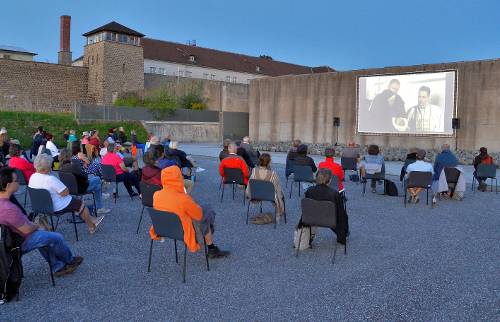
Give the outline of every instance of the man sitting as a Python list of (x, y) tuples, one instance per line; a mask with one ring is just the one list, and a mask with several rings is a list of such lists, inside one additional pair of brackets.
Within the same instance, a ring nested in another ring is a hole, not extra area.
[[(139, 178), (132, 174), (125, 165), (123, 160), (117, 155), (115, 145), (114, 143), (109, 143), (107, 149), (108, 153), (102, 158), (101, 165), (110, 165), (114, 167), (116, 175), (116, 182), (123, 182), (128, 192), (130, 197), (134, 197), (141, 193), (140, 189)], [(133, 191), (132, 186), (134, 186), (137, 191), (137, 193)]]
[(344, 176), (344, 172), (342, 166), (334, 161), (334, 151), (332, 148), (329, 148), (325, 149), (325, 161), (319, 163), (318, 167), (321, 169), (323, 168), (328, 169), (331, 171), (332, 175), (337, 176), (338, 180), (338, 191), (341, 192), (344, 190), (343, 182)]
[(229, 155), (220, 162), (219, 169), (220, 176), (224, 178), (224, 168), (235, 168), (239, 169), (243, 172), (244, 184), (248, 186), (249, 174), (248, 167), (242, 157), (236, 154), (237, 150), (237, 147), (235, 143), (229, 143), (228, 149)]
[[(454, 154), (450, 150), (450, 146), (447, 144), (442, 144), (442, 152), (437, 155), (434, 164), (433, 172), (434, 171), (433, 177), (433, 181), (438, 181), (444, 168), (449, 167), (456, 167), (458, 164), (458, 160)], [(450, 187), (448, 190), (441, 193), (441, 196), (448, 197), (452, 197), (452, 191)]]
[[(213, 239), (215, 212), (208, 207), (201, 207), (185, 192), (182, 173), (178, 167), (169, 167), (161, 171), (162, 190), (155, 192), (153, 198), (153, 208), (157, 210), (175, 213), (181, 221), (184, 233), (184, 241), (190, 252), (195, 252), (199, 250), (204, 236), (208, 247), (208, 256), (211, 258), (219, 258), (228, 256), (229, 252), (221, 250), (214, 244)], [(152, 239), (158, 239), (153, 227), (150, 227), (150, 235)]]
[[(411, 172), (415, 171), (424, 172), (428, 172), (433, 173), (433, 168), (432, 164), (424, 161), (425, 156), (426, 154), (425, 150), (419, 149), (416, 155), (417, 160), (415, 162), (408, 165), (406, 171), (408, 176)], [(418, 203), (419, 201), (419, 194), (422, 190), (421, 186), (414, 188), (408, 188), (409, 196), (408, 203), (413, 203), (411, 202)]]
[[(21, 247), (22, 253), (25, 254), (33, 250), (38, 248), (42, 256), (50, 263), (55, 276), (59, 277), (74, 272), (84, 259), (78, 256), (74, 257), (69, 247), (61, 234), (53, 232), (49, 232), (39, 229), (39, 226), (29, 221), (18, 204), (16, 205), (9, 200), (19, 188), (19, 179), (12, 168), (4, 168), (0, 170), (0, 224), (6, 226), (14, 232), (20, 235), (24, 240)], [(44, 250), (39, 247), (46, 247)]]
[(242, 148), (246, 151), (254, 166), (257, 166), (259, 163), (259, 158), (260, 154), (259, 151), (256, 151), (251, 144), (251, 142), (250, 137), (246, 136), (243, 138), (243, 142), (241, 144), (241, 148)]
[(228, 146), (232, 141), (229, 139), (224, 139), (223, 144), (223, 149), (219, 154), (219, 160), (221, 161), (225, 158), (229, 156)]

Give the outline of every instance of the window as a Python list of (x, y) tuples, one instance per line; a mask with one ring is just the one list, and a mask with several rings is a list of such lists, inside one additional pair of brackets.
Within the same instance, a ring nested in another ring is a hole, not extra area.
[(215, 74), (211, 74), (210, 77), (211, 80), (215, 80), (216, 79), (216, 75)]
[(231, 76), (226, 76), (226, 82), (230, 82), (231, 80)]
[(150, 67), (150, 73), (156, 73), (156, 67)]
[(196, 61), (196, 57), (194, 55), (190, 55), (189, 57), (189, 61), (191, 62), (195, 62)]
[(233, 78), (232, 76), (232, 82), (235, 83), (236, 83), (237, 79), (238, 78), (234, 76)]
[(260, 66), (256, 66), (256, 72), (260, 72), (261, 71), (261, 67)]
[(184, 71), (183, 70), (179, 70), (178, 73), (178, 75), (176, 76), (183, 77), (184, 75)]
[(165, 73), (165, 69), (163, 68), (158, 68), (158, 73), (163, 75)]
[(185, 71), (185, 77), (192, 77), (192, 72), (190, 71)]
[(207, 73), (203, 73), (203, 78), (205, 79), (209, 79), (209, 74)]
[(4, 59), (11, 59), (11, 55), (5, 54), (3, 56)]

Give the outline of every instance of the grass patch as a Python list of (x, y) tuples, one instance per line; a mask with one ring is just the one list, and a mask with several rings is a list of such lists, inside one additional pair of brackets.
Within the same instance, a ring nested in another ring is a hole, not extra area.
[(19, 140), (23, 148), (30, 149), (32, 142), (32, 136), (38, 126), (43, 126), (46, 131), (53, 134), (55, 144), (59, 147), (65, 147), (66, 143), (63, 137), (63, 133), (65, 129), (74, 129), (78, 138), (80, 138), (83, 131), (88, 131), (95, 128), (99, 130), (101, 139), (106, 136), (108, 129), (123, 126), (130, 141), (130, 131), (135, 129), (139, 141), (145, 142), (147, 137), (147, 132), (139, 121), (95, 122), (83, 124), (77, 124), (73, 114), (57, 113), (24, 112), (0, 111), (0, 127), (6, 127), (10, 138)]

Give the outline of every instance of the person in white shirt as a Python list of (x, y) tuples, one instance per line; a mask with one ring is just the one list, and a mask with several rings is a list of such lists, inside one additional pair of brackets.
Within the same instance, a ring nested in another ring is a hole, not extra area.
[(442, 132), (444, 131), (443, 110), (438, 106), (430, 104), (429, 97), (430, 99), (430, 88), (426, 86), (419, 87), (418, 98), (418, 105), (412, 107), (407, 111), (408, 119), (408, 126), (410, 131), (430, 133)]
[(47, 133), (46, 136), (47, 141), (46, 144), (46, 149), (49, 150), (52, 156), (54, 162), (58, 162), (59, 151), (57, 147), (53, 142), (53, 135), (49, 133)]
[[(429, 172), (433, 175), (433, 166), (430, 162), (425, 162), (424, 159), (426, 154), (425, 150), (419, 149), (416, 154), (416, 161), (408, 165), (406, 169), (406, 178), (408, 178), (409, 173), (416, 171), (421, 172)], [(409, 196), (408, 202), (410, 203), (414, 202), (415, 203), (419, 202), (419, 194), (423, 189), (419, 187), (417, 188), (408, 188)]]
[(46, 154), (39, 154), (34, 161), (34, 166), (37, 172), (33, 174), (30, 178), (28, 186), (35, 189), (44, 189), (49, 191), (52, 201), (54, 212), (76, 212), (87, 225), (90, 233), (93, 234), (104, 217), (102, 216), (95, 218), (90, 216), (89, 210), (85, 205), (83, 201), (69, 195), (69, 190), (59, 179), (54, 176), (50, 175), (52, 162), (52, 158)]

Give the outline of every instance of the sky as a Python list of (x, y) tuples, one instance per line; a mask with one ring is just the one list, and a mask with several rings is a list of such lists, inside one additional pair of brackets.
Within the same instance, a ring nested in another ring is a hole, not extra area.
[(195, 40), (199, 46), (257, 56), (264, 54), (281, 61), (310, 66), (329, 66), (338, 70), (350, 70), (390, 66), (402, 66), (435, 63), (500, 58), (500, 1), (486, 0), (405, 0), (328, 1), (262, 0), (241, 1), (237, 0), (140, 1), (46, 0), (4, 1), (0, 8), (0, 44), (21, 47), (37, 53), (36, 60), (46, 62), (57, 62), (57, 53), (59, 49), (59, 16), (71, 15), (71, 48), (75, 59), (83, 54), (84, 38), (81, 34), (114, 20), (151, 38), (185, 43), (189, 40)]

